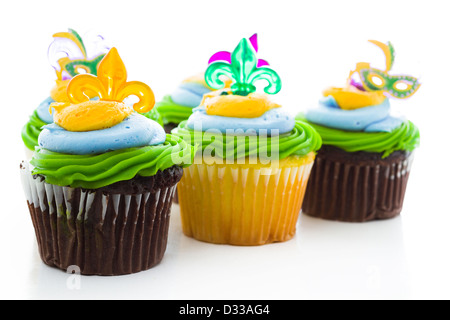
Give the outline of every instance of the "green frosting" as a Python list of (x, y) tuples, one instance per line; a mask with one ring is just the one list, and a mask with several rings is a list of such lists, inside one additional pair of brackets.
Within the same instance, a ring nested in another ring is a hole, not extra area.
[(161, 101), (155, 104), (155, 109), (162, 115), (163, 124), (173, 123), (178, 124), (183, 121), (189, 118), (192, 113), (192, 108), (180, 105), (175, 103), (172, 99), (170, 95), (166, 95)]
[(291, 132), (272, 138), (260, 139), (260, 137), (232, 136), (216, 133), (194, 131), (186, 126), (187, 121), (183, 121), (174, 129), (172, 133), (181, 137), (190, 144), (194, 145), (201, 141), (201, 148), (203, 152), (205, 149), (214, 150), (213, 155), (225, 159), (229, 159), (234, 158), (234, 160), (246, 157), (257, 157), (261, 155), (272, 156), (272, 146), (275, 150), (278, 148), (280, 160), (293, 155), (300, 156), (304, 156), (311, 152), (317, 151), (321, 146), (321, 138), (311, 125), (301, 121), (296, 121), (294, 128)]
[(29, 120), (22, 129), (21, 135), (24, 143), (27, 148), (33, 151), (34, 151), (36, 145), (37, 147), (38, 145), (38, 137), (41, 131), (42, 126), (46, 125), (48, 123), (46, 123), (39, 118), (37, 114), (37, 113), (36, 109), (31, 116)]
[(137, 175), (145, 177), (152, 176), (158, 172), (176, 165), (183, 167), (189, 166), (193, 162), (193, 158), (195, 153), (195, 148), (185, 142), (181, 138), (167, 134), (165, 143), (159, 145), (124, 149), (118, 150), (96, 155), (73, 155), (57, 153), (43, 149), (37, 148), (35, 153), (30, 163), (35, 167), (31, 174), (43, 174), (47, 183), (53, 184), (61, 186), (80, 187), (88, 189), (95, 189), (112, 184), (119, 181), (129, 180), (133, 178)]
[(152, 108), (149, 112), (141, 114), (148, 118), (155, 121), (162, 126), (164, 125), (162, 116), (161, 115), (156, 109), (157, 108)]
[[(405, 121), (402, 125), (390, 132), (378, 132), (374, 133), (346, 131), (322, 126), (309, 122), (308, 123), (314, 127), (321, 136), (324, 144), (334, 146), (349, 152), (363, 151), (368, 152), (383, 153), (383, 158), (387, 157), (393, 152), (399, 150), (408, 151), (412, 151), (419, 145), (420, 139), (420, 134), (418, 129), (411, 121)], [(303, 114), (299, 114), (296, 118), (297, 120), (306, 121)]]

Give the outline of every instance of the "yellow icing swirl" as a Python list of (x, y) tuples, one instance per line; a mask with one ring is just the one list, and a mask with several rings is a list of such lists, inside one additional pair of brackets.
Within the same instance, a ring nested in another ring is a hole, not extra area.
[(67, 94), (67, 87), (71, 79), (67, 80), (58, 80), (60, 79), (56, 80), (56, 84), (52, 89), (50, 93), (51, 98), (55, 101), (60, 102), (69, 102), (69, 98)]
[(343, 88), (334, 87), (330, 87), (324, 90), (323, 94), (325, 97), (332, 96), (336, 101), (340, 108), (346, 110), (352, 110), (370, 106), (377, 105), (381, 104), (386, 98), (382, 91), (363, 91), (351, 85), (349, 85)]
[(246, 96), (233, 95), (229, 89), (225, 89), (207, 94), (204, 95), (201, 105), (204, 106), (208, 115), (214, 115), (227, 117), (246, 118), (256, 118), (261, 116), (269, 110), (281, 107), (280, 105), (272, 102), (266, 94), (252, 93)]
[(133, 109), (122, 102), (112, 101), (88, 101), (73, 105), (66, 103), (52, 103), (49, 108), (51, 113), (53, 108), (55, 109), (54, 122), (66, 130), (80, 132), (87, 131), (100, 130), (112, 127), (121, 122), (133, 112)]

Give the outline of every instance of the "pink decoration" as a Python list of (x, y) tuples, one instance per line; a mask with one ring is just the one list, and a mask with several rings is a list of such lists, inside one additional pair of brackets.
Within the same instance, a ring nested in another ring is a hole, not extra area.
[[(222, 61), (227, 62), (231, 64), (231, 53), (226, 51), (221, 51), (212, 55), (208, 62), (208, 64), (210, 64), (217, 61)], [(257, 53), (258, 51), (257, 35), (255, 32), (249, 39), (250, 43)], [(257, 63), (257, 67), (268, 66), (269, 64), (266, 60), (260, 59), (258, 59)]]
[(250, 42), (257, 53), (258, 51), (257, 35), (256, 33), (249, 38)]
[(258, 68), (264, 66), (268, 66), (269, 64), (266, 60), (260, 59), (258, 59), (257, 66)]
[(216, 53), (209, 59), (208, 64), (209, 64), (216, 61), (225, 61), (229, 63), (231, 63), (231, 53), (226, 51), (221, 51)]

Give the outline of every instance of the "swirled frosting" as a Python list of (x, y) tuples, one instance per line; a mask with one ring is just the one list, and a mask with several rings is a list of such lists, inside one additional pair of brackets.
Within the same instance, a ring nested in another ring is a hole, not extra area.
[(155, 108), (161, 116), (163, 124), (173, 123), (177, 124), (184, 120), (188, 119), (192, 112), (192, 108), (184, 106), (178, 104), (173, 101), (170, 95), (166, 95), (163, 99), (155, 104)]
[[(420, 140), (420, 134), (418, 128), (410, 121), (405, 121), (398, 127), (390, 132), (358, 132), (342, 130), (328, 127), (308, 122), (319, 134), (322, 138), (323, 144), (337, 147), (349, 152), (355, 152), (359, 151), (383, 153), (383, 157), (387, 157), (393, 152), (398, 150), (411, 151), (418, 147)], [(296, 117), (296, 120), (307, 121), (304, 115), (301, 114)]]
[(141, 114), (148, 118), (154, 121), (155, 121), (162, 126), (164, 125), (163, 120), (161, 114), (154, 108), (147, 113)]
[(202, 100), (204, 94), (208, 93), (212, 90), (201, 83), (191, 82), (183, 82), (177, 87), (171, 95), (173, 102), (180, 105), (193, 108), (198, 106)]
[(341, 109), (334, 98), (332, 96), (328, 96), (319, 101), (318, 107), (309, 109), (305, 114), (307, 120), (316, 124), (332, 128), (353, 131), (376, 132), (389, 132), (400, 126), (405, 120), (401, 118), (396, 118), (390, 115), (390, 104), (388, 99), (385, 99), (381, 104), (350, 110)]
[(195, 149), (180, 138), (172, 135), (167, 135), (164, 143), (154, 146), (147, 146), (135, 148), (129, 148), (93, 155), (76, 155), (64, 154), (50, 151), (43, 148), (37, 148), (31, 162), (34, 167), (32, 174), (43, 174), (47, 183), (63, 186), (80, 187), (88, 189), (95, 189), (112, 184), (116, 182), (131, 179), (137, 175), (145, 177), (154, 175), (158, 172), (176, 165), (183, 167), (190, 165), (193, 159)]
[(56, 101), (51, 97), (49, 97), (45, 100), (37, 107), (36, 112), (38, 117), (44, 122), (48, 124), (53, 122), (53, 116), (54, 115), (50, 114), (49, 109), (50, 104), (54, 103)]
[(259, 130), (266, 130), (269, 135), (275, 135), (287, 133), (291, 131), (294, 128), (295, 122), (294, 118), (282, 108), (278, 108), (267, 111), (262, 116), (254, 118), (242, 118), (208, 115), (204, 106), (193, 109), (194, 111), (187, 121), (186, 126), (193, 130), (199, 128), (203, 131), (212, 130), (218, 130), (223, 133), (227, 133), (227, 130), (240, 130), (249, 135), (257, 135)]
[(22, 129), (21, 136), (24, 143), (27, 148), (33, 151), (34, 151), (35, 147), (38, 146), (38, 137), (41, 131), (41, 128), (47, 124), (43, 121), (40, 118), (37, 113), (36, 109), (31, 116), (29, 120), (24, 126)]
[(280, 160), (292, 155), (303, 156), (311, 152), (317, 151), (321, 146), (321, 138), (313, 128), (307, 123), (295, 120), (293, 129), (289, 132), (275, 137), (267, 137), (267, 139), (257, 139), (246, 136), (232, 135), (227, 135), (223, 134), (219, 131), (213, 132), (202, 132), (194, 130), (188, 127), (187, 121), (183, 121), (178, 127), (173, 130), (173, 134), (178, 135), (189, 143), (194, 144), (201, 143), (201, 147), (203, 151), (207, 148), (214, 149), (215, 155), (223, 159), (231, 157), (236, 160), (242, 157), (258, 157), (262, 153), (271, 152), (272, 148), (277, 148)]
[(38, 144), (38, 138), (43, 126), (53, 122), (53, 117), (49, 111), (49, 107), (51, 103), (55, 102), (52, 97), (48, 97), (34, 110), (28, 121), (24, 126), (21, 133), (22, 140), (27, 148), (33, 151)]
[(38, 140), (39, 146), (50, 151), (68, 154), (84, 155), (87, 154), (96, 154), (126, 148), (161, 144), (165, 141), (166, 135), (162, 127), (154, 121), (136, 113), (133, 113), (117, 125), (106, 129), (81, 132), (68, 131), (54, 123), (44, 126)]
[[(51, 97), (49, 97), (43, 101), (36, 109), (36, 114), (44, 123), (49, 124), (53, 122), (53, 112), (51, 115), (49, 111), (50, 108), (49, 108), (52, 103), (57, 102)], [(93, 100), (98, 100), (97, 96), (96, 98), (90, 99)]]
[[(49, 105), (55, 102), (51, 97), (48, 97), (34, 110), (28, 121), (24, 126), (21, 133), (22, 139), (24, 143), (27, 148), (34, 151), (35, 147), (38, 146), (38, 137), (41, 131), (42, 131), (42, 127), (53, 122), (53, 115), (49, 111)], [(162, 125), (161, 118), (157, 111), (152, 109), (152, 110), (144, 115), (148, 118), (156, 121)], [(96, 100), (99, 98), (94, 98), (91, 100)]]
[[(186, 79), (169, 95), (164, 96), (163, 99), (155, 104), (155, 108), (161, 115), (163, 123), (164, 124), (172, 123), (177, 124), (189, 118), (192, 113), (192, 109), (200, 105), (204, 95), (213, 91), (205, 82), (203, 74), (199, 74)], [(229, 82), (225, 81), (225, 82), (229, 85)]]

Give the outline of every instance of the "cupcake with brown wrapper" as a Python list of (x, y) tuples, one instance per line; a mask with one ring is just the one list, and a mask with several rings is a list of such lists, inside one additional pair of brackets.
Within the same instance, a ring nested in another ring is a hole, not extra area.
[(376, 41), (371, 41), (384, 51), (386, 58), (386, 70), (374, 69), (367, 63), (358, 63), (355, 71), (351, 72), (345, 88), (327, 88), (317, 108), (311, 109), (304, 114), (298, 114), (297, 119), (306, 121), (313, 126), (322, 137), (323, 144), (317, 155), (316, 162), (309, 181), (302, 209), (305, 214), (323, 219), (353, 222), (361, 222), (392, 218), (400, 214), (415, 150), (419, 144), (420, 136), (418, 128), (411, 122), (402, 117), (392, 116), (388, 97), (402, 99), (412, 96), (420, 86), (416, 78), (404, 75), (389, 75), (394, 59), (394, 49), (390, 43), (386, 44)]
[[(48, 265), (64, 270), (76, 265), (84, 275), (122, 275), (147, 270), (160, 262), (166, 249), (171, 205), (175, 188), (182, 175), (182, 167), (191, 162), (192, 148), (179, 138), (165, 133), (161, 125), (137, 113), (147, 113), (154, 105), (154, 94), (148, 86), (140, 82), (126, 82), (126, 70), (115, 48), (112, 48), (100, 64), (97, 77), (90, 75), (80, 75), (71, 80), (67, 89), (70, 103), (52, 103), (55, 123), (45, 126), (39, 136), (39, 145), (30, 162), (21, 164), (21, 176), (42, 260)], [(132, 108), (121, 101), (132, 94), (138, 96), (139, 100)], [(99, 97), (99, 101), (90, 101), (86, 91), (95, 91)]]

